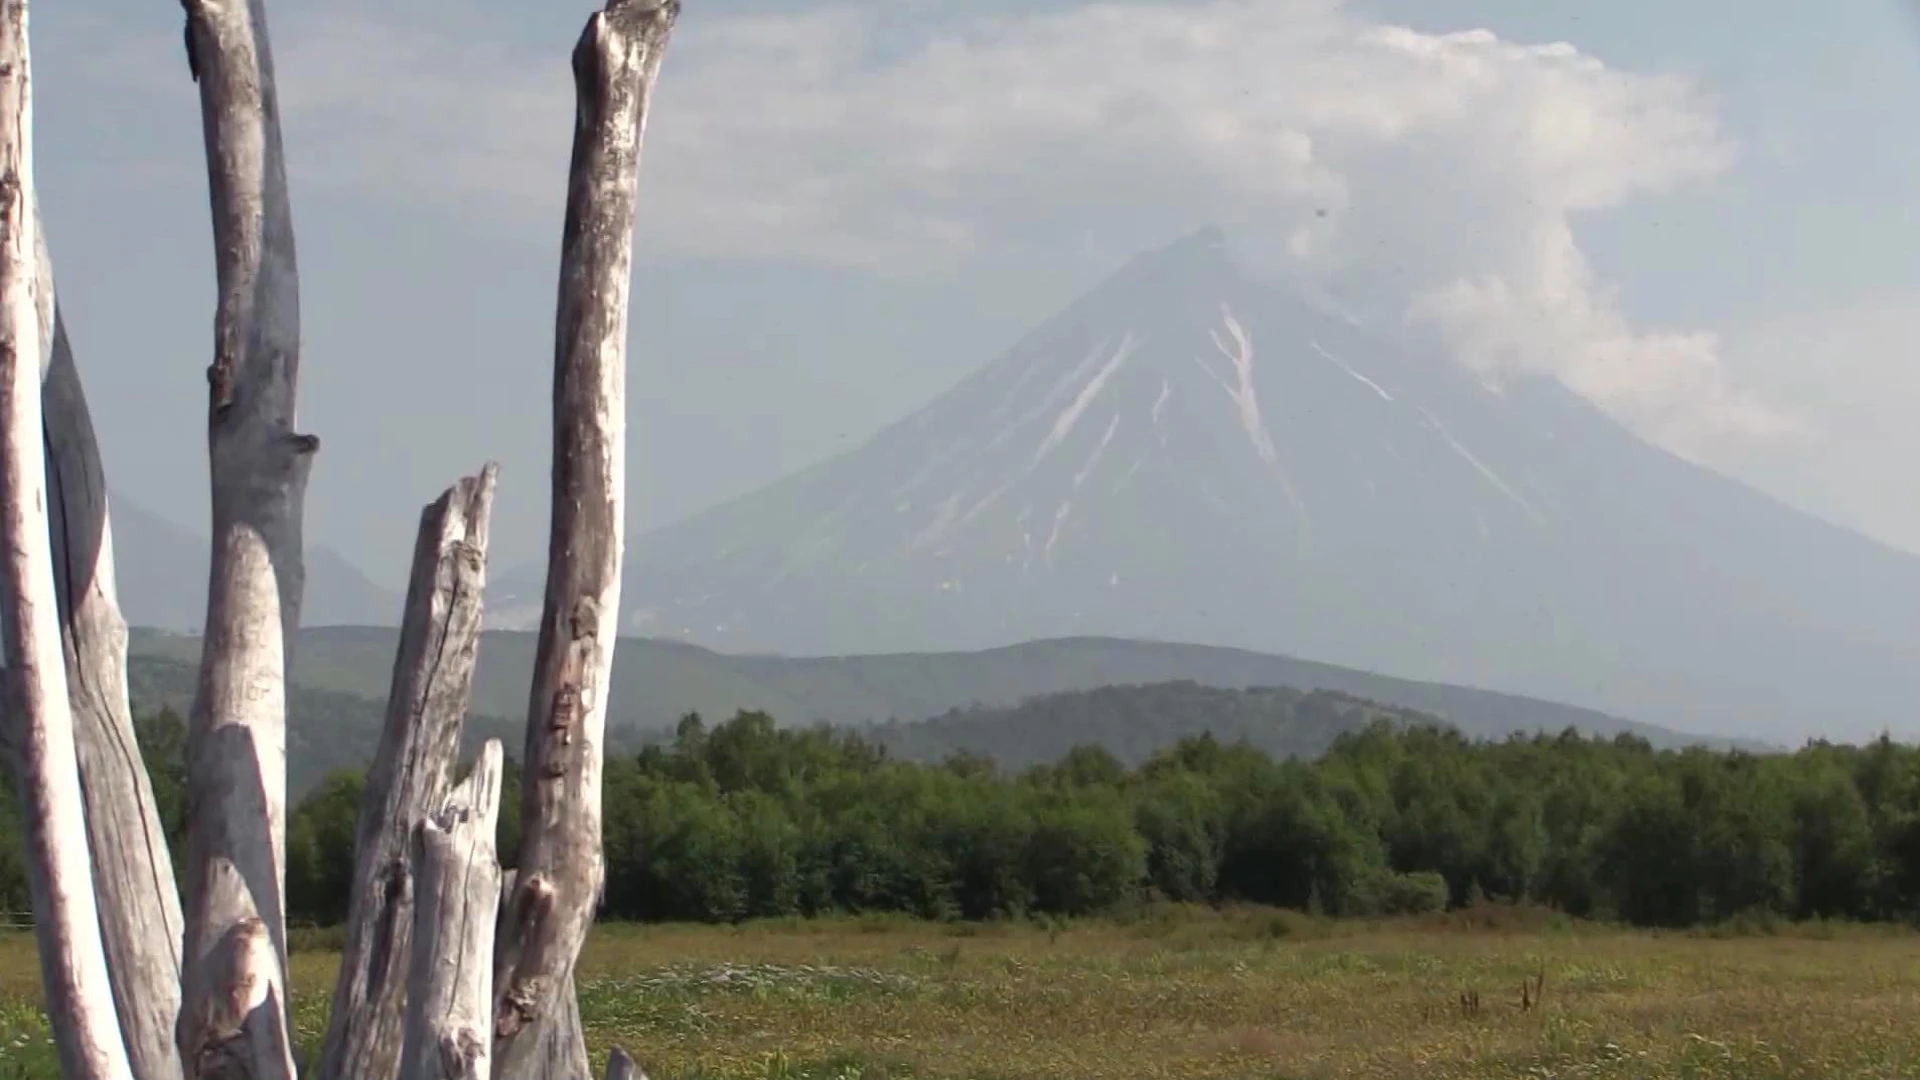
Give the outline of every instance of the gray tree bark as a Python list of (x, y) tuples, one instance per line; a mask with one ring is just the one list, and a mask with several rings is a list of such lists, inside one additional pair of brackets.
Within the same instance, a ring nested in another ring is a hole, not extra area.
[(9, 744), (15, 762), (27, 834), (29, 877), (45, 992), (63, 1073), (70, 1080), (132, 1080), (114, 1003), (95, 901), (54, 577), (47, 503), (41, 376), (44, 355), (40, 293), (43, 277), (34, 185), (31, 69), (26, 0), (0, 0), (0, 484), (7, 496), (0, 503), (0, 630), (4, 631)]
[(469, 778), (444, 799), (443, 806), (418, 824), (412, 860), (418, 892), (407, 995), (404, 1047), (399, 1080), (488, 1080), (491, 1074), (492, 953), (501, 889), (501, 874), (495, 850), (503, 756), (499, 741), (488, 740)]
[[(445, 800), (471, 693), (481, 622), (489, 523), (498, 469), (490, 463), (476, 476), (463, 479), (422, 512), (381, 743), (371, 767), (356, 834), (356, 862), (345, 949), (336, 984), (332, 1014), (315, 1075), (322, 1080), (394, 1076), (401, 1057), (403, 1016), (408, 994), (414, 895), (412, 836), (418, 823), (438, 809)], [(495, 896), (488, 906), (485, 958), (492, 956)]]
[(214, 359), (208, 371), (212, 557), (203, 652), (189, 735), (190, 827), (185, 872), (184, 993), (177, 1038), (189, 1077), (245, 1075), (257, 1080), (292, 1080), (294, 1069), (288, 1038), (284, 896), (286, 674), (303, 591), (302, 512), (307, 476), (318, 440), (294, 432), (299, 346), (299, 305), (295, 249), (264, 0), (186, 0), (188, 64), (200, 87), (218, 280)]
[[(573, 53), (577, 111), (562, 247), (556, 336), (550, 536), (546, 590), (530, 698), (516, 895), (506, 907), (511, 928), (496, 944), (495, 1064), (500, 1076), (585, 1080), (584, 1064), (544, 1068), (541, 1056), (578, 1043), (578, 1017), (562, 1015), (574, 964), (597, 909), (604, 873), (601, 848), (602, 747), (620, 598), (625, 468), (625, 347), (640, 154), (651, 93), (680, 0), (613, 0), (591, 17)], [(556, 1038), (545, 1030), (553, 1024), (568, 1028)]]

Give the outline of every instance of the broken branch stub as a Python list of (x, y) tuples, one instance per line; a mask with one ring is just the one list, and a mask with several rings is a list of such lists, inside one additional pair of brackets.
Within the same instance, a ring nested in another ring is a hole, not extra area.
[[(422, 511), (381, 742), (370, 769), (356, 834), (356, 858), (345, 945), (329, 1025), (319, 1059), (317, 1080), (353, 1080), (394, 1075), (400, 1057), (414, 918), (412, 833), (420, 820), (439, 808), (446, 795), (469, 703), (481, 625), (490, 516), (498, 469), (490, 463), (476, 476), (465, 478)], [(483, 966), (491, 965), (495, 899), (490, 903)]]
[(263, 0), (185, 0), (189, 69), (199, 83), (218, 285), (208, 423), (212, 519), (211, 575), (199, 678), (189, 727), (189, 832), (185, 865), (184, 993), (177, 1037), (189, 1076), (208, 1077), (238, 1070), (258, 1080), (291, 1079), (294, 1069), (288, 1041), (284, 893), (286, 766), (286, 675), (303, 592), (302, 507), (315, 439), (293, 431), (300, 342), (298, 282), (274, 76)]
[(609, 678), (617, 631), (623, 542), (625, 345), (640, 154), (651, 93), (680, 0), (611, 0), (587, 25), (573, 55), (577, 108), (559, 279), (554, 387), (552, 503), (546, 588), (529, 705), (518, 878), (508, 932), (496, 945), (495, 1062), (502, 1077), (532, 1076), (542, 1047), (553, 1045), (539, 1028), (578, 1021), (562, 1015), (561, 997), (597, 907), (604, 872), (601, 849), (601, 770)]
[(417, 891), (399, 1080), (488, 1080), (491, 1073), (492, 952), (502, 880), (495, 847), (503, 763), (501, 743), (489, 739), (467, 780), (445, 797), (443, 805), (418, 824), (412, 854)]
[(26, 824), (29, 878), (43, 981), (62, 1070), (68, 1080), (132, 1080), (100, 935), (68, 695), (46, 501), (41, 382), (44, 349), (39, 297), (41, 274), (33, 172), (31, 68), (26, 0), (0, 0), (0, 489), (0, 631), (5, 635), (7, 735)]

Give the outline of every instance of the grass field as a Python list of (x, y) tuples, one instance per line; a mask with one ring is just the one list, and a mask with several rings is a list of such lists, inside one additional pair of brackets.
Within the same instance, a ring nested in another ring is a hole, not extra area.
[[(1765, 933), (1652, 935), (1499, 912), (1377, 924), (1328, 923), (1286, 913), (1163, 911), (1131, 921), (1061, 925), (947, 926), (878, 919), (752, 924), (741, 927), (603, 927), (590, 942), (580, 970), (583, 1013), (596, 1056), (615, 1041), (629, 1048), (655, 1079), (732, 1078), (995, 1078), (1029, 1080), (1166, 1077), (1281, 1078), (1771, 1078), (1920, 1077), (1920, 936), (1890, 929), (1810, 926)], [(0, 937), (0, 1078), (53, 1077), (31, 938)], [(335, 960), (317, 934), (295, 952), (296, 1025), (304, 1042), (319, 1038)], [(1532, 978), (1543, 988), (1534, 1007), (1522, 1009), (1522, 983)]]

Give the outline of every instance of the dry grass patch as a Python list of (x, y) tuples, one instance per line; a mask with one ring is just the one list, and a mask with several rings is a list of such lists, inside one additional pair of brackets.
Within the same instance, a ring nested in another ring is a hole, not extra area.
[[(1548, 1078), (1920, 1078), (1920, 936), (1879, 929), (1812, 928), (1767, 936), (1653, 935), (1535, 920), (1524, 925), (1482, 917), (1375, 924), (1333, 924), (1279, 912), (1178, 913), (1121, 924), (942, 926), (883, 919), (769, 923), (739, 927), (602, 927), (589, 943), (579, 970), (584, 1018), (596, 1053), (619, 1041), (659, 1080), (896, 1080), (1048, 1080), (1162, 1077), (1419, 1079)], [(30, 938), (0, 939), (0, 1078), (53, 1074), (7, 1071), (7, 1060), (30, 1068), (45, 1035)], [(320, 950), (295, 955), (296, 1023), (305, 1042), (319, 1038), (334, 957)]]

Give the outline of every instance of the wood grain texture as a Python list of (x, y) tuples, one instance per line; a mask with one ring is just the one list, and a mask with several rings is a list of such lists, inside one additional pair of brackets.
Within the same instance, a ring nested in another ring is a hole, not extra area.
[(488, 1080), (491, 1073), (492, 950), (501, 893), (501, 876), (495, 846), (504, 758), (500, 742), (489, 740), (468, 779), (446, 796), (441, 807), (419, 823), (412, 852), (417, 892), (400, 1080)]
[[(490, 463), (478, 475), (465, 478), (422, 511), (382, 736), (368, 776), (356, 834), (356, 860), (343, 957), (336, 983), (330, 1021), (314, 1075), (322, 1080), (393, 1076), (399, 1064), (414, 924), (413, 833), (419, 822), (438, 810), (446, 798), (471, 694), (480, 632), (490, 516), (498, 468)], [(490, 963), (497, 896), (489, 903), (485, 959)]]

